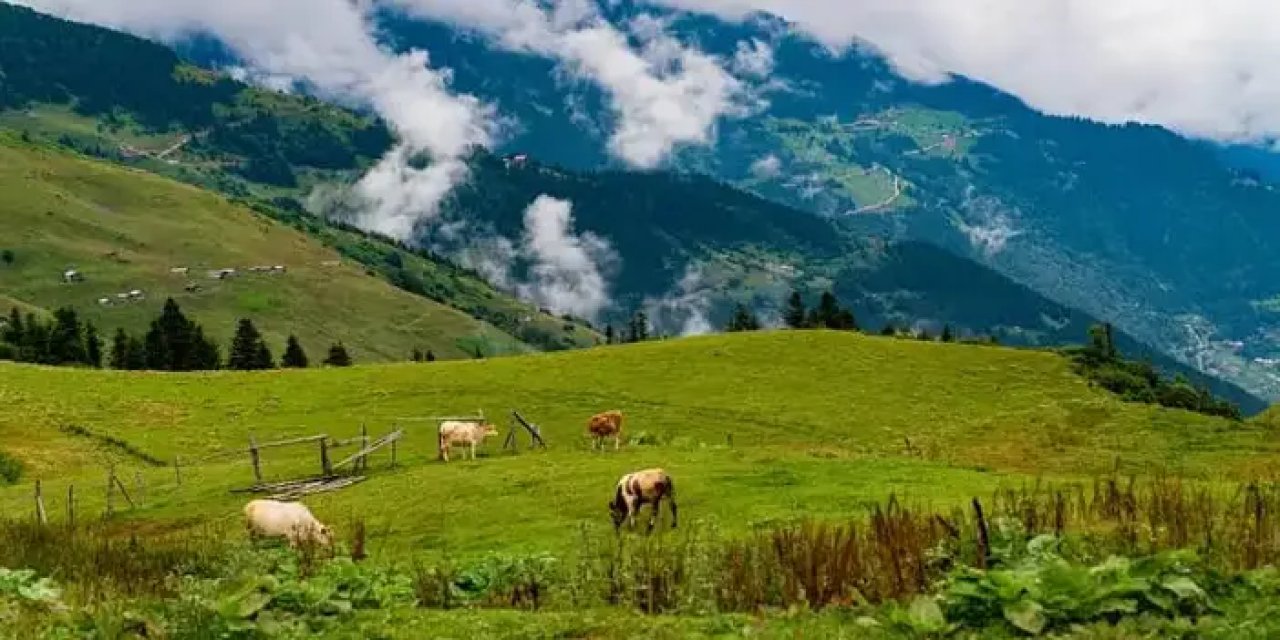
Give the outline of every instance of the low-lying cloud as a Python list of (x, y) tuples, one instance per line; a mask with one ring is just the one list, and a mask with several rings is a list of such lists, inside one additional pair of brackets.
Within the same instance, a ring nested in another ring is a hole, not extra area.
[(609, 242), (590, 232), (576, 234), (573, 227), (572, 204), (568, 201), (542, 195), (525, 210), (521, 254), (528, 263), (527, 278), (516, 287), (521, 296), (555, 312), (594, 320), (610, 303), (609, 288), (606, 273), (616, 265), (618, 258)]
[(659, 166), (681, 145), (705, 145), (714, 140), (716, 125), (720, 118), (746, 114), (759, 101), (741, 80), (727, 69), (731, 66), (744, 75), (766, 75), (772, 67), (772, 49), (764, 42), (745, 43), (733, 61), (724, 61), (683, 44), (670, 35), (662, 19), (642, 14), (621, 28), (604, 20), (593, 0), (566, 0), (546, 6), (533, 0), (389, 0), (412, 17), (444, 22), (488, 35), (495, 44), (508, 50), (556, 59), (570, 74), (597, 84), (606, 94), (617, 122), (608, 142), (611, 153), (633, 167), (648, 169)]
[(703, 335), (715, 332), (710, 316), (713, 306), (714, 290), (704, 272), (699, 266), (691, 264), (671, 291), (660, 297), (649, 297), (644, 300), (642, 306), (652, 325), (662, 332), (673, 332), (681, 336)]
[(1275, 24), (1280, 23), (1280, 4), (1266, 0), (1225, 0), (1218, 2), (1169, 2), (1165, 0), (973, 0), (651, 0), (658, 5), (740, 19), (756, 11), (770, 12), (793, 22), (797, 28), (837, 50), (857, 44), (879, 51), (904, 77), (923, 82), (945, 82), (953, 73), (980, 80), (1021, 98), (1036, 109), (1053, 114), (1081, 116), (1112, 123), (1132, 121), (1160, 124), (1189, 135), (1233, 141), (1280, 137), (1280, 69), (1273, 62), (1280, 53)]
[[(446, 72), (431, 68), (426, 52), (392, 53), (378, 44), (369, 17), (371, 3), (346, 0), (93, 0), (17, 0), (22, 4), (56, 15), (117, 28), (167, 41), (197, 34), (210, 34), (222, 41), (247, 63), (249, 77), (269, 77), (277, 87), (291, 79), (303, 81), (322, 96), (369, 105), (387, 121), (400, 141), (354, 189), (367, 204), (356, 220), (364, 227), (401, 239), (410, 239), (417, 224), (436, 215), (441, 198), (468, 175), (462, 158), (472, 147), (491, 145), (494, 128), (492, 110), (475, 97), (451, 92)], [(417, 168), (412, 160), (429, 159), (427, 168)]]

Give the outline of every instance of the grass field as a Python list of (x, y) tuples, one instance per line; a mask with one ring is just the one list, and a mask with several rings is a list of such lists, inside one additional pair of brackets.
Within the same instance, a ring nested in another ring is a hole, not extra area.
[[(141, 473), (148, 497), (140, 509), (121, 514), (122, 526), (147, 529), (206, 521), (232, 526), (243, 498), (229, 492), (252, 481), (247, 455), (196, 466), (190, 461), (218, 450), (245, 446), (250, 431), (261, 441), (319, 433), (348, 438), (364, 423), (375, 436), (399, 424), (410, 432), (399, 451), (400, 469), (385, 471), (386, 455), (374, 456), (372, 478), (357, 487), (309, 499), (317, 513), (342, 525), (357, 516), (367, 520), (372, 547), (420, 552), (570, 551), (579, 524), (606, 524), (605, 501), (617, 476), (640, 467), (663, 466), (676, 476), (686, 517), (732, 531), (773, 520), (846, 515), (893, 492), (911, 501), (944, 508), (1004, 486), (1044, 479), (1083, 479), (1112, 472), (1153, 474), (1165, 472), (1210, 480), (1239, 480), (1267, 474), (1280, 457), (1280, 440), (1267, 428), (1117, 401), (1072, 373), (1066, 360), (1052, 353), (895, 340), (847, 334), (778, 332), (741, 336), (700, 338), (497, 360), (285, 372), (174, 375), (0, 366), (0, 449), (24, 461), (28, 474), (20, 485), (0, 491), (0, 508), (15, 514), (29, 511), (32, 479), (41, 478), (56, 503), (70, 482), (79, 486), (84, 513), (100, 513), (106, 461), (113, 458), (127, 480)], [(513, 407), (543, 426), (551, 449), (508, 455), (491, 439), (478, 462), (436, 463), (434, 425), (404, 418), (484, 412), (504, 426)], [(629, 436), (648, 442), (602, 453), (588, 450), (582, 428), (589, 414), (612, 407), (625, 411)], [(316, 449), (267, 451), (263, 459), (267, 480), (319, 469)], [(68, 433), (64, 425), (77, 425), (96, 435), (117, 437), (152, 459), (187, 459), (180, 488), (170, 467), (150, 467), (135, 456), (102, 446), (100, 438)]]
[[(508, 334), (455, 309), (400, 290), (351, 263), (331, 266), (341, 256), (312, 238), (229, 203), (221, 197), (139, 171), (116, 167), (33, 146), (0, 134), (0, 236), (0, 248), (13, 251), (14, 264), (0, 264), (0, 304), (24, 303), (49, 310), (66, 304), (77, 308), (108, 334), (120, 325), (139, 332), (157, 315), (165, 298), (171, 296), (226, 348), (237, 317), (254, 318), (279, 356), (286, 336), (294, 332), (317, 362), (331, 341), (344, 340), (358, 361), (404, 360), (413, 348), (432, 349), (441, 357), (469, 357), (478, 344), (488, 354), (522, 352), (528, 347)], [(221, 281), (208, 278), (207, 270), (239, 268), (242, 277)], [(285, 265), (286, 275), (251, 274), (247, 269), (259, 265)], [(135, 289), (144, 291), (147, 300), (137, 303), (120, 302), (114, 295)], [(61, 274), (70, 267), (83, 273), (84, 282), (63, 284)], [(188, 276), (171, 274), (171, 267), (189, 267)], [(189, 281), (203, 288), (198, 293), (184, 291)], [(97, 303), (103, 296), (113, 301), (108, 307)]]

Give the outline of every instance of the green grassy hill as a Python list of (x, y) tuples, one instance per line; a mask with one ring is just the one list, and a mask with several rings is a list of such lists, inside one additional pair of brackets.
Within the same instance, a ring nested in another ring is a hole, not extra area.
[[(27, 305), (48, 310), (66, 305), (79, 309), (109, 335), (117, 326), (139, 331), (157, 314), (165, 298), (172, 296), (227, 348), (236, 318), (249, 317), (259, 324), (279, 356), (287, 335), (295, 332), (316, 361), (331, 341), (344, 340), (359, 361), (405, 360), (412, 348), (432, 349), (441, 357), (470, 357), (478, 346), (489, 354), (526, 351), (530, 347), (503, 331), (448, 306), (396, 288), (309, 236), (228, 202), (222, 197), (149, 174), (84, 159), (0, 136), (0, 248), (13, 251), (13, 264), (0, 263), (0, 306)], [(225, 280), (210, 279), (208, 270), (238, 268), (240, 276)], [(252, 273), (250, 266), (286, 266), (286, 274)], [(146, 300), (135, 302), (118, 300), (117, 293), (142, 290)], [(61, 277), (66, 269), (78, 270), (85, 280), (66, 284)], [(187, 267), (187, 275), (171, 273), (175, 267)], [(333, 244), (341, 246), (342, 232), (336, 231)], [(202, 290), (189, 293), (188, 284), (198, 285)]]
[[(375, 436), (400, 425), (408, 430), (397, 471), (387, 471), (385, 454), (372, 460), (373, 477), (355, 488), (307, 499), (318, 514), (346, 528), (355, 516), (367, 520), (372, 548), (434, 553), (443, 548), (470, 554), (504, 550), (565, 552), (573, 547), (578, 525), (607, 526), (604, 503), (616, 479), (628, 470), (661, 465), (675, 474), (686, 518), (737, 531), (768, 520), (845, 515), (894, 492), (912, 501), (945, 508), (1005, 486), (1045, 479), (1087, 479), (1101, 474), (1170, 472), (1210, 480), (1248, 479), (1269, 472), (1280, 458), (1280, 440), (1266, 428), (1119, 401), (1072, 373), (1067, 360), (1053, 353), (899, 340), (829, 332), (775, 332), (690, 339), (482, 361), (256, 373), (154, 374), (0, 365), (0, 450), (21, 460), (28, 470), (20, 485), (0, 490), (0, 510), (19, 515), (29, 511), (31, 480), (43, 478), (47, 495), (60, 496), (75, 482), (84, 514), (100, 514), (105, 463), (113, 458), (127, 479), (139, 471), (147, 484), (145, 506), (121, 515), (125, 528), (149, 528), (206, 522), (235, 531), (243, 497), (229, 491), (253, 482), (247, 455), (195, 464), (201, 456), (245, 446), (250, 431), (260, 440), (320, 433), (349, 438), (364, 424)], [(481, 408), (505, 427), (511, 407), (542, 425), (551, 449), (517, 454), (499, 453), (501, 441), (490, 440), (478, 462), (436, 463), (434, 424), (405, 418), (472, 413)], [(625, 411), (629, 436), (643, 441), (604, 453), (589, 451), (583, 432), (587, 416), (613, 407)], [(318, 470), (316, 449), (270, 450), (263, 458), (267, 480)], [(143, 464), (138, 453), (163, 461), (187, 460), (179, 488), (171, 468)], [(126, 441), (135, 453), (103, 445), (103, 435)], [(65, 425), (78, 425), (94, 436), (72, 433)]]

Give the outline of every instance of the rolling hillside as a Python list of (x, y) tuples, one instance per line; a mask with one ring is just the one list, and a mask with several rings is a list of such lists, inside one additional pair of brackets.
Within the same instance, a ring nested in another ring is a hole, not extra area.
[[(0, 217), (0, 248), (13, 251), (13, 264), (0, 264), (0, 301), (52, 310), (63, 305), (77, 308), (109, 335), (117, 326), (140, 332), (158, 313), (165, 298), (172, 296), (226, 348), (237, 318), (250, 317), (258, 323), (279, 356), (286, 336), (295, 332), (316, 361), (332, 341), (344, 340), (359, 361), (404, 360), (413, 348), (432, 349), (441, 357), (472, 357), (477, 347), (490, 354), (526, 351), (530, 347), (498, 329), (450, 307), (395, 288), (305, 234), (226, 201), (222, 197), (145, 173), (87, 160), (0, 134)], [(208, 270), (237, 268), (238, 276), (222, 280), (209, 277)], [(284, 265), (286, 273), (254, 273), (251, 267)], [(146, 300), (129, 302), (116, 295), (140, 289)], [(84, 281), (62, 282), (67, 269), (76, 269)], [(187, 274), (173, 274), (173, 268), (186, 268)]]
[[(930, 243), (981, 263), (1054, 301), (1110, 321), (1165, 354), (1270, 398), (1280, 395), (1275, 282), (1279, 276), (1276, 211), (1280, 203), (1275, 187), (1224, 165), (1218, 149), (1154, 126), (1113, 126), (1037, 113), (1012, 96), (961, 77), (939, 85), (906, 82), (884, 61), (856, 47), (835, 56), (777, 19), (760, 14), (738, 24), (664, 10), (641, 3), (601, 3), (603, 14), (620, 27), (639, 16), (659, 16), (679, 40), (730, 62), (743, 43), (767, 42), (773, 59), (768, 78), (758, 83), (769, 103), (751, 116), (720, 121), (714, 145), (682, 149), (673, 165), (706, 174), (806, 211), (834, 218), (855, 236), (873, 233)], [(524, 125), (507, 148), (579, 170), (616, 165), (606, 154), (606, 136), (615, 123), (605, 93), (590, 82), (564, 83), (554, 79), (557, 61), (517, 50), (477, 30), (417, 19), (432, 9), (382, 12), (380, 25), (387, 41), (399, 49), (420, 48), (429, 51), (435, 64), (453, 69), (458, 89), (492, 100)], [(585, 107), (573, 111), (553, 108), (568, 101)]]
[[(885, 323), (995, 335), (1005, 342), (1024, 346), (1078, 343), (1098, 317), (1058, 303), (1007, 277), (929, 243), (852, 233), (834, 222), (744, 192), (710, 178), (666, 173), (572, 171), (535, 161), (512, 167), (492, 155), (478, 153), (472, 161), (473, 179), (446, 203), (446, 217), (467, 230), (462, 243), (495, 233), (515, 243), (521, 237), (524, 210), (539, 196), (551, 195), (572, 201), (575, 226), (608, 241), (621, 260), (607, 273), (612, 303), (600, 320), (621, 323), (637, 308), (646, 307), (662, 333), (680, 333), (691, 315), (704, 315), (710, 326), (723, 326), (736, 302), (745, 302), (772, 316), (791, 287), (814, 293), (831, 288), (850, 304), (865, 327), (877, 329)], [(457, 307), (539, 347), (555, 349), (589, 344), (595, 336), (579, 323), (533, 314), (485, 286), (460, 286), (476, 279), (429, 256), (413, 255), (373, 238), (355, 236), (308, 213), (301, 203), (316, 184), (345, 184), (385, 148), (391, 138), (380, 124), (316, 101), (257, 90), (185, 64), (169, 49), (132, 36), (67, 22), (8, 5), (0, 5), (8, 21), (0, 25), (7, 47), (0, 54), (0, 68), (17, 68), (13, 82), (0, 87), (0, 125), (115, 161), (217, 189), (317, 237), (402, 288)], [(1118, 339), (1125, 353), (1150, 358), (1167, 371), (1181, 373), (1240, 404), (1248, 413), (1260, 410), (1263, 403), (1243, 390), (1198, 372), (1127, 334)], [(480, 70), (510, 58), (498, 53), (478, 54), (483, 42), (455, 42), (439, 61), (450, 65), (461, 51), (475, 53), (458, 79), (464, 89)], [(941, 136), (935, 129), (959, 126), (956, 117), (937, 122), (917, 113), (911, 120), (921, 136)], [(70, 56), (78, 61), (46, 77), (26, 71)], [(423, 241), (457, 256), (468, 249), (429, 233)], [(117, 67), (133, 68), (128, 81), (104, 86), (100, 79)], [(570, 146), (535, 150), (559, 160)], [(186, 137), (191, 140), (162, 159), (157, 157)], [(147, 100), (156, 92), (184, 100)], [(496, 73), (494, 87), (513, 78)], [(745, 185), (770, 195), (765, 185)], [(663, 311), (680, 306), (673, 319)], [(121, 149), (150, 149), (147, 155)], [(422, 36), (440, 37), (438, 28)]]
[[(27, 464), (26, 481), (0, 492), (0, 507), (21, 512), (30, 504), (29, 479), (44, 478), (47, 495), (62, 496), (67, 483), (99, 487), (106, 461), (114, 458), (127, 478), (142, 472), (149, 488), (147, 506), (120, 517), (142, 528), (178, 521), (231, 527), (243, 498), (227, 491), (253, 481), (243, 447), (251, 431), (260, 441), (325, 432), (338, 439), (358, 433), (361, 423), (377, 436), (398, 425), (409, 431), (400, 448), (401, 469), (387, 472), (384, 453), (371, 460), (372, 478), (357, 487), (308, 499), (314, 510), (341, 525), (356, 513), (367, 520), (373, 548), (481, 554), (496, 550), (565, 552), (574, 546), (576, 526), (607, 523), (603, 502), (618, 475), (637, 468), (663, 465), (680, 479), (682, 510), (692, 522), (716, 522), (731, 532), (767, 520), (844, 515), (893, 491), (905, 499), (946, 507), (995, 489), (1036, 479), (1090, 478), (1098, 474), (1171, 472), (1208, 480), (1241, 479), (1267, 473), (1280, 458), (1280, 439), (1269, 429), (1118, 401), (1071, 372), (1067, 360), (1052, 353), (900, 340), (827, 332), (773, 332), (698, 338), (471, 362), (369, 366), (329, 370), (159, 375), (0, 365), (0, 402), (16, 409), (0, 413), (0, 449)], [(475, 462), (436, 463), (434, 424), (412, 419), (484, 411), (505, 429), (512, 407), (541, 425), (551, 448), (519, 454), (500, 454), (501, 437), (484, 446), (489, 455)], [(620, 452), (590, 452), (583, 433), (587, 416), (610, 407), (625, 411), (630, 444)], [(315, 449), (271, 450), (263, 456), (266, 479), (316, 471)], [(139, 452), (164, 462), (182, 456), (184, 485), (176, 487), (171, 468), (140, 463)], [(102, 509), (100, 491), (83, 496), (84, 514)], [(136, 453), (99, 446), (104, 435), (125, 441)], [(230, 458), (195, 462), (216, 451), (232, 451)], [(75, 424), (94, 437), (67, 430)]]

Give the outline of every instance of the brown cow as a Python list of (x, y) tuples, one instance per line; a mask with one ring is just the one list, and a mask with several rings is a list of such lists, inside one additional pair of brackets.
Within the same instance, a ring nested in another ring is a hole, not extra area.
[(595, 415), (589, 420), (588, 427), (589, 434), (593, 439), (593, 449), (598, 448), (603, 449), (605, 439), (612, 436), (615, 442), (615, 451), (620, 447), (620, 440), (623, 423), (623, 416), (621, 411), (613, 410)]
[(644, 504), (653, 505), (647, 531), (652, 532), (660, 512), (660, 503), (665, 498), (669, 503), (672, 519), (672, 528), (677, 527), (677, 507), (673, 480), (669, 474), (662, 469), (657, 468), (640, 471), (624, 475), (617, 484), (614, 498), (608, 504), (616, 531), (624, 521), (629, 521), (629, 525), (633, 530), (635, 526), (635, 516)]

